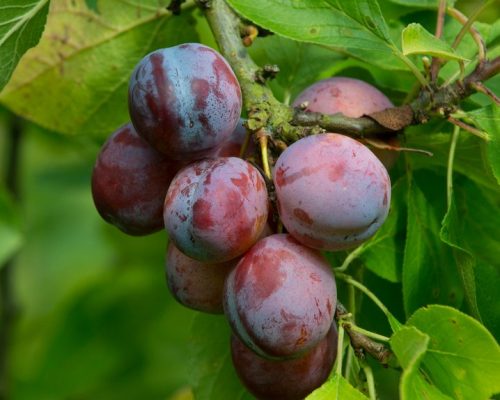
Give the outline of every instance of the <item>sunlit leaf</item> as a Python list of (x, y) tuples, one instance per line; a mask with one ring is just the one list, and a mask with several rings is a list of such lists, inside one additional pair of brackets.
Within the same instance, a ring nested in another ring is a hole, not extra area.
[(350, 385), (350, 383), (343, 377), (335, 374), (324, 384), (319, 388), (317, 389), (306, 398), (308, 400), (367, 400), (366, 396)]
[(0, 92), (9, 80), (20, 59), (27, 50), (37, 44), (43, 31), (49, 6), (49, 0), (40, 0), (31, 2), (24, 0), (3, 0), (0, 4)]
[(500, 347), (491, 334), (478, 321), (455, 309), (445, 306), (433, 305), (417, 310), (411, 317), (407, 323), (430, 337), (427, 351), (422, 362), (435, 385), (444, 393), (454, 398), (465, 399), (486, 399), (500, 391)]
[(426, 30), (423, 26), (417, 23), (412, 23), (402, 30), (402, 50), (405, 55), (418, 54), (425, 55), (429, 55), (445, 59), (462, 60), (467, 60), (454, 52), (452, 47), (442, 40), (437, 38)]
[(193, 22), (188, 11), (174, 18), (155, 0), (136, 2), (117, 0), (99, 1), (99, 15), (90, 10), (83, 0), (68, 1), (62, 0), (52, 0), (46, 28), (38, 46), (27, 53), (20, 63), (12, 79), (0, 96), (0, 101), (22, 116), (52, 130), (72, 135), (79, 134), (107, 136), (117, 127), (128, 120), (127, 91), (130, 73), (143, 56), (155, 49), (197, 40), (196, 30), (187, 27)]
[(415, 328), (405, 326), (393, 335), (390, 340), (391, 347), (403, 368), (403, 372), (400, 383), (400, 396), (401, 400), (411, 400), (419, 398), (438, 400), (452, 399), (443, 394), (434, 386), (426, 380), (419, 370), (422, 359), (428, 348), (430, 337)]
[(405, 70), (405, 66), (400, 60), (379, 6), (375, 0), (363, 0), (349, 1), (331, 0), (320, 2), (313, 0), (258, 0), (254, 1), (238, 0), (229, 0), (230, 5), (239, 13), (257, 24), (278, 34), (295, 40), (323, 45), (367, 62), (376, 64), (388, 69)]

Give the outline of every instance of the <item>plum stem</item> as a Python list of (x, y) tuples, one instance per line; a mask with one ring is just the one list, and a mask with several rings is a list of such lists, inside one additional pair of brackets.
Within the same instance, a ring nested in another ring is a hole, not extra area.
[(261, 153), (261, 157), (263, 169), (266, 177), (270, 180), (272, 180), (271, 170), (269, 165), (268, 152), (268, 136), (266, 132), (262, 129), (257, 132), (257, 136), (259, 140), (259, 142)]
[(447, 208), (449, 209), (451, 205), (453, 192), (453, 168), (455, 152), (460, 130), (460, 127), (457, 125), (455, 125), (451, 139), (447, 167)]
[(472, 26), (473, 22), (477, 19), (480, 14), (492, 1), (488, 1), (478, 7), (470, 18), (468, 18), (455, 8), (448, 8), (448, 13), (454, 18), (458, 21), (464, 25), (457, 35), (452, 45), (452, 48), (456, 49), (467, 32), (469, 32), (476, 44), (478, 48), (478, 58), (480, 62), (486, 59), (486, 49), (484, 43), (484, 41), (478, 31)]
[(342, 374), (343, 356), (344, 346), (343, 341), (344, 343), (344, 335), (345, 331), (343, 326), (339, 323), (338, 332), (337, 352), (336, 369), (336, 374), (339, 376), (343, 375)]
[(377, 333), (366, 330), (356, 325), (352, 324), (348, 322), (344, 322), (342, 323), (344, 327), (344, 328), (348, 328), (354, 331), (362, 334), (366, 336), (375, 340), (386, 342), (387, 342), (391, 339), (390, 338), (383, 335), (377, 334)]
[(374, 377), (372, 369), (369, 365), (369, 364), (364, 361), (361, 361), (361, 366), (365, 375), (367, 383), (368, 391), (370, 400), (377, 400), (375, 385)]

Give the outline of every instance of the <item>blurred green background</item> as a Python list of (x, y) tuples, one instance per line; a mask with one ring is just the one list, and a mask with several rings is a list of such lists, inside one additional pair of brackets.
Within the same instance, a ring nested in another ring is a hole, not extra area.
[[(18, 179), (20, 186), (20, 210), (24, 243), (14, 262), (11, 279), (17, 312), (8, 355), (9, 387), (12, 399), (164, 399), (174, 395), (187, 384), (188, 373), (185, 360), (189, 344), (189, 331), (194, 313), (178, 305), (167, 292), (164, 276), (164, 254), (167, 236), (162, 232), (145, 238), (129, 238), (101, 220), (94, 208), (90, 191), (90, 176), (99, 145), (84, 137), (71, 137), (55, 134), (23, 121), (21, 127), (20, 167)], [(1, 173), (5, 176), (9, 147), (9, 132), (12, 116), (3, 108), (0, 112), (0, 129)]]

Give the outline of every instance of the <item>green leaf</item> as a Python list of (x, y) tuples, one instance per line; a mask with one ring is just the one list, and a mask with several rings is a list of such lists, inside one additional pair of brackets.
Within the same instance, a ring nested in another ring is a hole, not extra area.
[(449, 245), (453, 248), (453, 254), (462, 284), (464, 292), (464, 297), (470, 312), (473, 317), (481, 321), (481, 317), (477, 302), (475, 278), (474, 270), (476, 264), (476, 260), (471, 253), (465, 250), (463, 242), (464, 236), (461, 230), (461, 224), (457, 221), (461, 218), (458, 214), (454, 198), (452, 197), (450, 205), (442, 223), (440, 234), (441, 240)]
[(169, 18), (170, 14), (154, 0), (140, 2), (125, 2), (118, 0), (107, 0), (99, 3), (100, 15), (90, 11), (83, 0), (73, 1), (53, 0), (45, 31), (39, 44), (22, 59), (11, 80), (0, 96), (0, 101), (17, 113), (51, 130), (68, 134), (82, 134), (106, 137), (117, 127), (128, 120), (127, 91), (130, 73), (143, 56), (154, 49), (197, 40), (196, 30), (189, 28), (192, 20), (188, 10), (175, 18)]
[(196, 400), (210, 400), (214, 399), (223, 400), (250, 399), (251, 397), (242, 386), (237, 377), (232, 364), (230, 352), (230, 341), (231, 331), (226, 320), (223, 316), (216, 316), (199, 313), (194, 320), (191, 331), (192, 350), (190, 356), (191, 384)]
[(350, 1), (330, 0), (321, 2), (314, 0), (257, 0), (253, 1), (241, 0), (229, 0), (230, 5), (243, 16), (261, 26), (278, 34), (295, 40), (323, 45), (361, 60), (375, 64), (387, 69), (405, 70), (406, 68), (397, 55), (397, 50), (390, 36), (389, 30), (376, 0), (362, 0)]
[(488, 148), (487, 153), (490, 164), (498, 183), (500, 184), (500, 107), (493, 105), (492, 105), (470, 112), (469, 115), (481, 129), (488, 133), (490, 140), (488, 143)]
[(97, 13), (99, 13), (97, 2), (97, 0), (85, 0), (85, 2), (88, 8), (93, 11)]
[[(455, 157), (454, 167), (454, 171), (465, 175), (479, 185), (486, 188), (500, 192), (500, 187), (489, 165), (487, 152), (489, 143), (475, 136), (464, 132), (458, 139)], [(407, 140), (406, 147), (417, 148), (427, 150), (433, 153), (433, 157), (428, 157), (418, 154), (408, 155), (411, 159), (413, 169), (427, 169), (440, 167), (444, 170), (447, 166), (451, 133), (440, 133), (439, 130), (443, 128), (438, 126), (430, 129), (439, 131), (436, 133), (428, 134), (429, 128), (418, 127), (408, 128), (406, 136)]]
[(362, 393), (350, 385), (350, 383), (343, 377), (335, 374), (324, 384), (309, 395), (305, 400), (367, 400), (367, 397)]
[(397, 282), (401, 281), (401, 275), (403, 260), (404, 239), (406, 228), (406, 196), (407, 184), (405, 180), (400, 180), (392, 186), (391, 203), (391, 207), (387, 219), (375, 236), (363, 245), (365, 249), (360, 257), (366, 267), (379, 276), (391, 282)]
[(21, 223), (18, 211), (9, 195), (4, 188), (0, 187), (0, 265), (0, 269), (8, 259), (21, 247), (23, 240), (23, 236), (21, 232)]
[(20, 59), (26, 51), (37, 44), (43, 31), (49, 7), (49, 0), (36, 0), (31, 2), (24, 0), (3, 0), (0, 6), (0, 92), (9, 80)]
[(434, 305), (417, 310), (410, 318), (406, 324), (413, 326), (430, 337), (428, 349), (422, 361), (425, 369), (437, 387), (444, 393), (454, 398), (463, 399), (487, 399), (492, 395), (500, 391), (500, 348), (491, 334), (478, 321), (455, 309), (445, 306)]
[(400, 397), (402, 400), (425, 399), (450, 399), (429, 382), (425, 380), (419, 369), (420, 363), (428, 348), (429, 340), (429, 336), (412, 327), (405, 326), (395, 333), (390, 340), (391, 347), (404, 370), (400, 382)]
[(481, 289), (477, 291), (477, 299), (482, 318), (485, 325), (495, 337), (498, 342), (500, 339), (500, 303), (498, 300), (498, 282), (500, 282), (500, 268), (483, 262), (479, 261), (476, 266), (475, 270), (476, 286)]
[(429, 55), (445, 59), (462, 60), (468, 60), (456, 54), (453, 48), (445, 42), (437, 38), (426, 30), (423, 26), (417, 23), (412, 23), (402, 30), (402, 49), (404, 55), (418, 54)]
[(404, 304), (407, 315), (424, 305), (431, 303), (440, 303), (460, 306), (462, 299), (462, 290), (457, 270), (453, 266), (454, 261), (451, 248), (441, 241), (439, 235), (440, 223), (445, 212), (444, 206), (445, 198), (444, 188), (446, 180), (432, 173), (416, 172), (409, 180), (407, 204), (408, 204), (408, 218), (402, 278)]
[[(439, 4), (439, 0), (389, 0), (390, 2), (401, 5), (411, 7), (429, 9), (437, 9)], [(456, 0), (447, 0), (447, 4), (450, 8), (453, 6)]]

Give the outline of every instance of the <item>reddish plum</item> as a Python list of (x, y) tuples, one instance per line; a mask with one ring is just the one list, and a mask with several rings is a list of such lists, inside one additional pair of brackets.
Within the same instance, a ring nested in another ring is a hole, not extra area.
[[(328, 114), (332, 114), (341, 113), (348, 117), (357, 118), (369, 114), (393, 107), (392, 103), (383, 93), (373, 86), (361, 80), (345, 77), (336, 77), (322, 80), (305, 89), (296, 99), (293, 104), (296, 108), (302, 104), (307, 103), (306, 111), (317, 112)], [(392, 167), (398, 158), (398, 152), (396, 151), (375, 148), (371, 148), (374, 153), (382, 162), (388, 168)], [(400, 142), (396, 138), (396, 145)]]
[(163, 225), (162, 212), (164, 199), (169, 185), (175, 174), (180, 168), (179, 163), (171, 160), (151, 147), (147, 142), (138, 135), (131, 124), (126, 124), (118, 129), (106, 142), (99, 153), (92, 175), (92, 193), (95, 205), (100, 215), (108, 222), (116, 226), (124, 232), (133, 235), (145, 235), (160, 230)]
[(166, 195), (164, 209), (164, 219), (166, 230), (178, 248), (186, 255), (197, 260), (210, 263), (228, 261), (241, 255), (256, 242), (265, 226), (268, 212), (268, 201), (265, 183), (257, 169), (244, 160), (232, 157), (201, 160), (189, 165), (176, 175)]
[(237, 264), (238, 260), (233, 260), (223, 263), (204, 263), (193, 259), (185, 255), (170, 241), (167, 248), (166, 261), (166, 274), (168, 287), (175, 298), (182, 304), (187, 307), (200, 311), (211, 313), (223, 313), (223, 306), (222, 304), (224, 281), (231, 269)]
[(292, 236), (285, 234), (276, 234), (262, 239), (249, 250), (227, 277), (224, 292), (224, 310), (233, 330), (247, 346), (262, 357), (289, 358), (296, 357), (314, 347), (327, 333), (332, 323), (336, 305), (336, 286), (334, 277), (329, 265), (319, 252), (301, 245)]
[(260, 357), (248, 348), (233, 334), (231, 341), (231, 352), (233, 364), (240, 379), (248, 390), (257, 398), (263, 400), (298, 400), (303, 399), (310, 393), (326, 381), (336, 359), (338, 338), (336, 327), (334, 323), (328, 333), (320, 342), (307, 353), (298, 358), (289, 360), (271, 360)]
[(305, 245), (322, 250), (337, 250), (349, 248), (358, 245), (373, 235), (386, 219), (390, 205), (391, 191), (390, 179), (386, 169), (379, 160), (366, 146), (351, 138), (337, 134), (323, 134), (304, 138), (294, 143), (283, 152), (278, 159), (273, 172), (280, 217), (288, 232)]
[(214, 50), (201, 44), (188, 43), (169, 48), (156, 50), (143, 58), (132, 73), (129, 86), (129, 112), (133, 123), (139, 134), (160, 151), (175, 159), (188, 160), (200, 159), (212, 151), (230, 136), (238, 123), (242, 103), (240, 86), (231, 68), (224, 58)]

